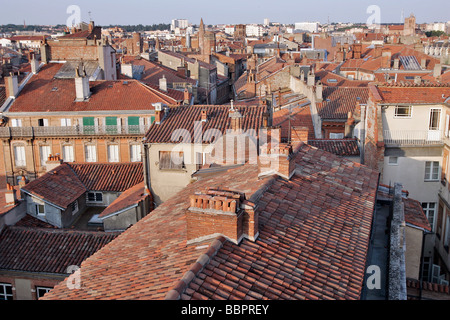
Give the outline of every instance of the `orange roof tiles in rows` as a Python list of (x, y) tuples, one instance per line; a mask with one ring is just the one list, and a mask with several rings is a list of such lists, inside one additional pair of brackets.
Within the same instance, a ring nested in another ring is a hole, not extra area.
[(22, 189), (25, 192), (65, 209), (74, 201), (88, 191), (105, 191), (122, 192), (136, 185), (143, 181), (143, 171), (142, 162), (134, 162), (132, 163), (63, 163), (54, 169), (46, 173), (37, 179), (26, 184)]
[(318, 148), (340, 156), (359, 156), (360, 154), (359, 148), (356, 139), (317, 139), (313, 140), (309, 140), (308, 143), (313, 146)]
[[(258, 166), (248, 164), (232, 169), (220, 175), (202, 179), (188, 186), (119, 236), (112, 242), (84, 261), (81, 266), (81, 289), (69, 290), (63, 281), (43, 297), (47, 300), (56, 299), (161, 299), (173, 297), (170, 293), (179, 292), (180, 299), (359, 299), (362, 289), (378, 180), (378, 173), (366, 167), (307, 145), (302, 145), (296, 157), (296, 172), (289, 181), (276, 175), (258, 179)], [(250, 201), (257, 204), (256, 209), (259, 215), (259, 236), (254, 242), (246, 239), (236, 245), (222, 236), (187, 246), (187, 232), (186, 213), (190, 203), (189, 196), (208, 188), (217, 188), (240, 191)]]
[[(195, 105), (191, 106), (181, 106), (171, 107), (161, 123), (152, 125), (147, 132), (145, 137), (147, 143), (177, 143), (181, 141), (177, 139), (176, 141), (172, 140), (172, 136), (175, 131), (184, 129), (188, 131), (192, 140), (190, 143), (196, 141), (195, 133), (194, 128), (195, 122), (201, 123), (203, 140), (202, 142), (209, 142), (209, 137), (203, 135), (208, 129), (215, 129), (225, 134), (227, 130), (231, 129), (231, 121), (229, 116), (230, 106), (222, 105)], [(245, 131), (252, 129), (257, 130), (262, 127), (263, 115), (267, 108), (263, 106), (234, 106), (234, 109), (240, 112), (242, 116), (242, 130)], [(202, 110), (207, 110), (207, 121), (202, 123)]]
[(383, 103), (406, 103), (429, 104), (437, 104), (444, 103), (447, 98), (450, 97), (450, 84), (446, 83), (436, 84), (424, 84), (402, 83), (395, 83), (391, 84), (383, 84), (375, 85), (379, 93)]
[(27, 272), (52, 273), (66, 275), (68, 267), (72, 265), (79, 266), (81, 262), (115, 238), (118, 234), (112, 233), (80, 231), (43, 228), (32, 228), (13, 226), (8, 226), (0, 234), (0, 269)]
[(367, 102), (369, 94), (369, 90), (366, 86), (362, 88), (358, 87), (324, 87), (323, 92), (323, 101), (317, 104), (319, 114), (322, 119), (348, 119), (348, 112), (354, 112), (357, 103), (365, 104)]
[(91, 97), (86, 101), (75, 102), (76, 95), (74, 79), (63, 79), (53, 78), (56, 73), (63, 64), (48, 64), (43, 66), (38, 74), (34, 75), (22, 90), (8, 111), (11, 112), (50, 112), (57, 111), (72, 112), (89, 111), (112, 110), (146, 110), (153, 109), (152, 103), (160, 102), (170, 104), (177, 104), (177, 100), (172, 98), (153, 88), (148, 87), (135, 80), (119, 81), (90, 81), (90, 85)]
[(88, 190), (103, 191), (109, 191), (122, 192), (136, 185), (143, 181), (143, 167), (142, 162), (131, 162), (129, 163), (69, 163), (70, 166), (80, 180), (86, 187)]

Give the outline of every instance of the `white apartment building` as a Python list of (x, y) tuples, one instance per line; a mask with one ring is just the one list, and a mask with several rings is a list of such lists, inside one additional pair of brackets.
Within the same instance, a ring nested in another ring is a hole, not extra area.
[(297, 22), (299, 23), (295, 23), (295, 29), (298, 30), (304, 30), (313, 33), (317, 33), (319, 30), (319, 22)]
[(264, 33), (264, 28), (260, 25), (254, 24), (250, 24), (252, 25), (246, 25), (246, 33), (247, 37), (262, 37)]

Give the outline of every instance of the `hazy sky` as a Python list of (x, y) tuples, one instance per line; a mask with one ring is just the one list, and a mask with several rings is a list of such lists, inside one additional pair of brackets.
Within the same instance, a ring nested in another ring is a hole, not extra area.
[(369, 5), (378, 5), (380, 9), (381, 23), (399, 23), (403, 12), (404, 16), (408, 16), (413, 12), (418, 23), (429, 22), (445, 22), (450, 20), (450, 0), (411, 1), (403, 0), (343, 0), (339, 1), (327, 0), (222, 0), (218, 1), (208, 0), (92, 0), (33, 0), (2, 0), (0, 24), (23, 24), (24, 19), (27, 25), (36, 24), (65, 24), (70, 15), (66, 9), (71, 5), (76, 5), (80, 7), (82, 21), (89, 21), (89, 12), (97, 25), (121, 24), (145, 24), (170, 23), (171, 19), (182, 18), (187, 19), (194, 24), (198, 24), (202, 16), (205, 24), (263, 23), (264, 18), (268, 18), (271, 22), (292, 23), (304, 21), (335, 22), (366, 22), (371, 14), (366, 12)]

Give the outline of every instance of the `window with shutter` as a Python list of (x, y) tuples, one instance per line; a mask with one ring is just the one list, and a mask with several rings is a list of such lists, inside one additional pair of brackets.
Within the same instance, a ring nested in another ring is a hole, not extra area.
[(94, 134), (95, 132), (95, 118), (93, 117), (83, 117), (83, 133), (88, 134)]
[(132, 162), (136, 162), (141, 161), (141, 145), (137, 144), (134, 144), (130, 145), (130, 161)]
[(41, 159), (40, 157), (41, 162), (41, 166), (45, 166), (49, 156), (51, 154), (51, 150), (50, 146), (40, 146), (40, 153)]
[(65, 145), (67, 146), (63, 146), (63, 158), (65, 162), (73, 162), (75, 161), (74, 156), (74, 150), (73, 146), (69, 145)]
[(136, 116), (129, 116), (128, 119), (128, 132), (131, 133), (139, 133), (140, 131), (140, 117)]
[(86, 162), (96, 162), (96, 146), (94, 145), (86, 145), (85, 148), (85, 156)]
[(15, 164), (17, 166), (26, 166), (25, 147), (23, 146), (14, 146), (14, 150)]
[(117, 145), (108, 145), (108, 161), (111, 162), (119, 162), (119, 146)]
[(181, 170), (185, 168), (184, 160), (184, 156), (183, 152), (160, 151), (159, 158), (159, 169), (164, 170)]
[(106, 132), (109, 134), (116, 134), (117, 132), (117, 117), (107, 117), (105, 118)]

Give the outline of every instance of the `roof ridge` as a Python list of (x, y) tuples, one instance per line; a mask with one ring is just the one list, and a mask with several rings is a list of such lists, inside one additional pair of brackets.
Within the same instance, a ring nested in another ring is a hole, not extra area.
[(206, 252), (200, 255), (196, 262), (191, 265), (188, 271), (185, 272), (183, 276), (175, 285), (172, 289), (168, 291), (165, 297), (165, 300), (179, 300), (184, 292), (192, 281), (204, 268), (211, 260), (217, 253), (220, 250), (227, 239), (224, 236), (220, 235), (211, 243)]
[(16, 230), (23, 230), (33, 232), (41, 232), (52, 233), (69, 234), (67, 235), (74, 234), (96, 235), (107, 236), (116, 236), (122, 233), (120, 232), (110, 232), (100, 231), (82, 230), (78, 229), (58, 228), (33, 227), (10, 225), (5, 227), (5, 230), (10, 229), (11, 231)]

